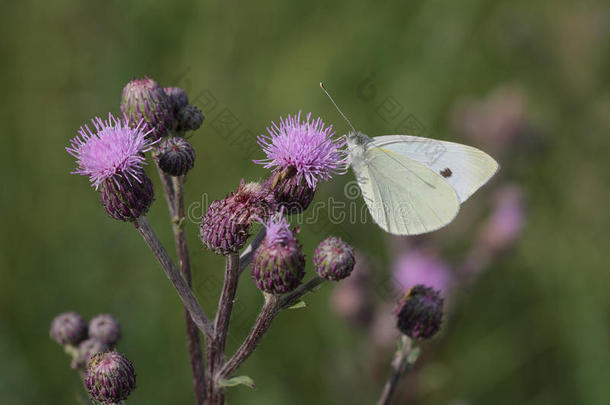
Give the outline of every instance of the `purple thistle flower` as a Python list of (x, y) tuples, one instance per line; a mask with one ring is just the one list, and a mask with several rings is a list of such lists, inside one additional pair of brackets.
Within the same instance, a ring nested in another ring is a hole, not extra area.
[(154, 143), (147, 138), (150, 131), (145, 132), (142, 126), (143, 120), (133, 129), (128, 126), (127, 119), (121, 120), (109, 114), (108, 119), (104, 121), (98, 117), (91, 120), (96, 131), (92, 131), (87, 125), (79, 129), (78, 135), (70, 141), (70, 146), (65, 150), (77, 159), (78, 168), (72, 173), (89, 176), (92, 186), (96, 189), (107, 179), (119, 177), (123, 177), (128, 181), (132, 179), (141, 184), (142, 166), (146, 163), (143, 153), (149, 151)]
[(259, 290), (272, 294), (280, 294), (292, 291), (300, 284), (305, 274), (305, 257), (298, 241), (289, 228), (289, 224), (284, 217), (282, 210), (264, 223), (266, 230), (266, 237), (254, 254), (251, 273), (253, 279)]
[(525, 203), (522, 189), (516, 185), (506, 185), (497, 192), (495, 198), (495, 206), (492, 214), (481, 232), (480, 239), (485, 246), (495, 251), (502, 251), (513, 245), (520, 234), (525, 225)]
[(301, 111), (294, 116), (289, 116), (285, 119), (281, 117), (279, 125), (272, 122), (272, 126), (267, 128), (268, 135), (259, 135), (258, 143), (267, 155), (267, 159), (259, 160), (254, 160), (254, 163), (261, 164), (266, 168), (275, 168), (281, 171), (291, 168), (296, 171), (297, 180), (304, 179), (309, 187), (315, 189), (318, 180), (329, 180), (333, 174), (344, 174), (347, 168), (345, 152), (341, 149), (345, 144), (345, 138), (331, 139), (334, 134), (332, 126), (325, 126), (320, 118), (311, 120), (311, 113), (307, 114), (305, 120), (301, 120)]
[(294, 235), (290, 229), (290, 226), (287, 220), (283, 215), (283, 210), (281, 210), (280, 213), (269, 218), (264, 224), (266, 232), (265, 240), (267, 244), (274, 245), (280, 243), (285, 245), (289, 243), (294, 239)]

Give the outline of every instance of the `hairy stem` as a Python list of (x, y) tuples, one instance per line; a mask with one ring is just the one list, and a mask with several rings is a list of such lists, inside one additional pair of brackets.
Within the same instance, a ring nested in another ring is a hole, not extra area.
[(414, 361), (410, 362), (409, 359), (412, 349), (412, 342), (407, 336), (403, 335), (401, 338), (401, 344), (399, 348), (396, 352), (393, 360), (391, 373), (385, 385), (377, 405), (390, 405), (396, 390), (398, 384), (406, 372), (408, 368), (412, 365)]
[(325, 281), (323, 278), (315, 277), (292, 292), (281, 296), (265, 294), (265, 302), (249, 334), (245, 340), (235, 353), (216, 374), (216, 382), (228, 377), (238, 369), (241, 365), (254, 351), (265, 334), (269, 329), (273, 321), (281, 310), (288, 308), (296, 303), (305, 295), (310, 292)]
[(206, 390), (211, 404), (224, 404), (224, 388), (219, 386), (214, 380), (213, 377), (217, 370), (224, 365), (225, 348), (229, 325), (239, 278), (239, 255), (235, 254), (231, 254), (226, 257), (225, 275), (223, 287), (219, 301), (214, 327), (214, 334), (211, 342), (207, 346), (208, 350), (207, 355), (207, 362), (208, 378), (213, 381), (208, 381)]
[(168, 175), (160, 168), (156, 159), (152, 159), (156, 162), (155, 163), (159, 177), (162, 183), (167, 204), (170, 212), (170, 215), (173, 219), (176, 215), (175, 208), (176, 207), (175, 200), (175, 194), (171, 176)]
[[(185, 216), (185, 212), (183, 190), (183, 177), (172, 177), (172, 187), (174, 195), (173, 201), (175, 205), (173, 209), (168, 206), (172, 220), (172, 226), (179, 263), (180, 271), (188, 286), (192, 288), (192, 279), (190, 259), (184, 226)], [(196, 401), (197, 405), (203, 405), (204, 401), (205, 383), (204, 367), (200, 336), (199, 331), (192, 319), (186, 306), (184, 311), (188, 351), (189, 351)], [(168, 197), (168, 205), (171, 199)]]
[(219, 381), (228, 377), (249, 357), (256, 348), (263, 337), (270, 327), (272, 322), (280, 310), (278, 297), (273, 295), (266, 295), (264, 304), (250, 332), (242, 344), (235, 353), (226, 363), (222, 369), (217, 374), (216, 380)]
[(305, 295), (311, 292), (315, 289), (325, 281), (325, 279), (317, 276), (312, 279), (306, 283), (302, 285), (293, 291), (282, 296), (279, 304), (281, 309), (285, 309), (295, 304)]
[(172, 260), (149, 224), (145, 216), (141, 216), (135, 221), (134, 225), (150, 248), (162, 267), (166, 275), (176, 290), (185, 307), (188, 310), (193, 321), (201, 331), (205, 334), (207, 338), (211, 338), (213, 331), (213, 326), (205, 314), (188, 284), (180, 274), (180, 272)]

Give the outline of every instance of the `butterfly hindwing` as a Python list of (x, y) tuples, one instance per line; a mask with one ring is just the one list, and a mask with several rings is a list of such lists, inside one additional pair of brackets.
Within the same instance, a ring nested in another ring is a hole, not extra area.
[(366, 203), (373, 218), (380, 227), (389, 233), (403, 235), (415, 235), (433, 231), (446, 225), (454, 219), (459, 209), (459, 201), (458, 196), (450, 184), (432, 170), (421, 163), (393, 151), (371, 145), (366, 148), (362, 161), (353, 166)]

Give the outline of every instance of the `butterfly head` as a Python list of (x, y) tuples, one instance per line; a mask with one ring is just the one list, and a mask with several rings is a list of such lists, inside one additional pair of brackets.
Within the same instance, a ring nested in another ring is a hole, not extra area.
[(370, 140), (370, 138), (366, 135), (360, 132), (354, 131), (350, 131), (346, 136), (347, 140), (348, 148), (351, 149), (358, 147), (362, 147), (367, 144)]

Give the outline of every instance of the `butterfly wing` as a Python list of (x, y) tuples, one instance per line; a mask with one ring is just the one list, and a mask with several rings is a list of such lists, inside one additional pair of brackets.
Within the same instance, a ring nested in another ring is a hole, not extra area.
[(459, 199), (454, 189), (439, 175), (419, 162), (392, 151), (373, 146), (366, 148), (361, 159), (351, 162), (365, 201), (374, 220), (381, 228), (390, 233), (400, 235), (415, 235), (434, 231), (450, 223), (455, 217), (459, 209)]
[(427, 167), (444, 178), (455, 190), (458, 195), (461, 204), (465, 201), (494, 175), (499, 167), (498, 163), (486, 153), (473, 147), (451, 142), (405, 135), (387, 135), (372, 138), (370, 145), (387, 150), (416, 161)]

